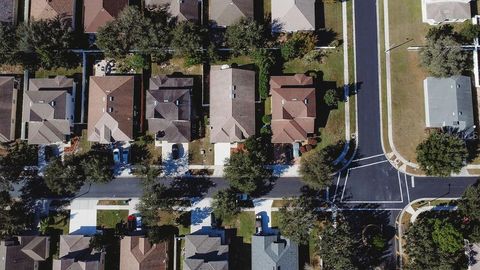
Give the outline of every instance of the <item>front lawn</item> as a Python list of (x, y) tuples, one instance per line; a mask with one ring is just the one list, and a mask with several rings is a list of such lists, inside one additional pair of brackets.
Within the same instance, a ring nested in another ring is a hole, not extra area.
[(243, 238), (243, 243), (251, 243), (251, 238), (255, 231), (255, 213), (252, 211), (243, 211), (230, 221), (224, 221), (222, 225), (226, 228), (231, 228), (236, 229), (236, 235)]
[(75, 74), (81, 74), (82, 72), (82, 68), (83, 67), (79, 66), (78, 67), (71, 69), (67, 69), (62, 67), (53, 69), (46, 70), (41, 68), (35, 72), (35, 77), (38, 78), (45, 78), (54, 77), (58, 75), (71, 77)]
[(49, 215), (40, 222), (40, 231), (44, 234), (50, 237), (50, 252), (51, 256), (44, 262), (40, 264), (40, 270), (52, 269), (52, 259), (58, 258), (59, 250), (59, 245), (60, 235), (66, 235), (69, 233), (69, 229), (70, 211), (59, 211), (57, 212), (50, 212)]
[(171, 225), (177, 227), (179, 231), (179, 235), (185, 235), (190, 234), (191, 213), (189, 212), (175, 211), (161, 211), (159, 212), (160, 220), (160, 225)]
[(189, 164), (196, 165), (214, 165), (214, 145), (210, 143), (210, 129), (205, 127), (205, 137), (194, 140), (189, 143)]
[(97, 210), (97, 226), (114, 229), (118, 223), (119, 223), (123, 220), (125, 223), (127, 220), (128, 214), (128, 210)]

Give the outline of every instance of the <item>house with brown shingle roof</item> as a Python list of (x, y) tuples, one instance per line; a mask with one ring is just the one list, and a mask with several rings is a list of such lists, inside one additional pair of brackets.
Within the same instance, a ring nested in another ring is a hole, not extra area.
[(222, 69), (218, 66), (211, 67), (210, 78), (210, 143), (232, 143), (241, 141), (255, 134), (255, 71), (247, 70), (236, 68), (230, 68)]
[(313, 83), (313, 78), (302, 74), (297, 74), (293, 76), (272, 76), (270, 79), (272, 102), (272, 119), (271, 123), (272, 131), (272, 143), (291, 143), (305, 140), (311, 135), (315, 133), (316, 107), (316, 92)]
[(90, 248), (90, 239), (92, 238), (80, 235), (60, 235), (59, 253), (58, 258), (53, 260), (53, 270), (105, 270), (105, 252), (96, 251)]
[(186, 21), (186, 20), (194, 22), (198, 22), (200, 17), (200, 2), (202, 1), (196, 0), (180, 0), (182, 1), (176, 0), (145, 0), (145, 6), (149, 9), (154, 9), (159, 7), (163, 7), (168, 5), (168, 9), (171, 15), (178, 18), (179, 21)]
[(22, 140), (28, 140), (28, 144), (51, 144), (69, 141), (74, 122), (75, 108), (75, 100), (76, 84), (73, 79), (62, 76), (58, 76), (53, 78), (30, 79), (28, 90), (24, 94), (23, 101), (22, 124)]
[(128, 7), (128, 0), (84, 0), (83, 9), (84, 18), (83, 22), (84, 26), (84, 33), (96, 33), (100, 27), (104, 26), (108, 22), (114, 20), (127, 5)]
[(34, 269), (38, 269), (39, 265), (50, 256), (49, 250), (50, 246), (50, 238), (46, 236), (18, 236), (11, 239), (0, 241), (0, 269), (14, 269), (19, 270)]
[(156, 135), (156, 140), (165, 141), (172, 143), (185, 143), (191, 141), (191, 94), (194, 81), (192, 77), (174, 77), (162, 75), (150, 78), (150, 87), (146, 94), (146, 118), (148, 122), (148, 131)]
[(0, 77), (0, 119), (3, 119), (0, 122), (0, 142), (6, 143), (15, 139), (16, 109), (17, 91), (16, 87), (15, 78), (11, 76), (4, 77)]
[(209, 0), (209, 20), (213, 22), (216, 26), (223, 27), (227, 27), (237, 22), (244, 17), (253, 19), (254, 15), (254, 0)]
[(52, 19), (60, 15), (63, 18), (67, 18), (72, 19), (73, 14), (74, 10), (74, 6), (75, 0), (30, 0), (30, 20), (47, 20)]
[(89, 84), (88, 113), (88, 122), (87, 131), (88, 141), (96, 142), (106, 144), (113, 142), (121, 142), (132, 141), (134, 138), (134, 89), (135, 85), (134, 80), (134, 76), (107, 76), (99, 77), (91, 76)]
[(120, 270), (163, 270), (167, 269), (168, 261), (168, 242), (161, 242), (157, 244), (151, 244), (146, 236), (124, 236), (121, 241), (120, 252)]

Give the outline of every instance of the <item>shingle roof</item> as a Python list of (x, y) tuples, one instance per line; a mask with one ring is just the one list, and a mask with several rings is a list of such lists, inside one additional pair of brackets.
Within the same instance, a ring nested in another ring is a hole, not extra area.
[(42, 20), (52, 19), (57, 16), (68, 17), (72, 17), (73, 12), (73, 8), (74, 0), (30, 0), (30, 18), (36, 20)]
[(199, 21), (199, 0), (181, 0), (183, 1), (176, 0), (145, 0), (145, 6), (148, 8), (155, 8), (153, 7), (168, 5), (169, 7), (169, 11), (172, 15), (177, 17), (181, 21), (185, 20), (194, 21)]
[(315, 30), (315, 0), (271, 0), (271, 14), (272, 14), (271, 18), (274, 25), (278, 25), (278, 27), (273, 27), (273, 31), (280, 32), (289, 32), (305, 30)]
[(441, 23), (447, 21), (465, 20), (472, 18), (471, 9), (471, 0), (422, 0), (422, 12), (423, 20), (430, 23), (435, 24)]
[(185, 238), (185, 255), (184, 270), (228, 270), (228, 245), (222, 245), (222, 241), (221, 237), (214, 237), (207, 235), (187, 235)]
[(253, 18), (254, 14), (254, 5), (253, 0), (210, 0), (209, 3), (209, 19), (214, 22), (219, 26), (223, 26), (224, 27), (229, 26), (235, 23), (244, 17)]
[[(11, 141), (15, 139), (15, 124), (16, 118), (15, 114), (16, 100), (16, 95), (17, 91), (14, 88), (14, 77), (0, 77), (0, 119), (3, 119), (0, 122), (0, 142), (6, 142)], [(12, 103), (15, 99), (15, 104)]]
[(272, 130), (272, 143), (292, 143), (296, 141), (307, 139), (308, 134), (315, 133), (316, 105), (316, 96), (312, 78), (302, 74), (298, 74), (294, 76), (272, 76), (270, 80), (272, 100), (272, 120), (271, 124)]
[(260, 235), (252, 235), (252, 246), (251, 250), (252, 258), (252, 270), (277, 269), (299, 270), (298, 253), (298, 245), (288, 239), (282, 238), (278, 235), (270, 235), (266, 236)]
[(163, 270), (167, 268), (168, 260), (168, 242), (163, 242), (152, 245), (146, 237), (142, 236), (126, 236), (121, 240), (120, 257), (120, 270)]
[(148, 121), (148, 130), (153, 133), (161, 133), (160, 140), (176, 143), (189, 142), (191, 139), (191, 93), (193, 86), (193, 78), (178, 78), (166, 76), (158, 76), (150, 79), (150, 88), (147, 92), (146, 97), (146, 117)]
[(113, 141), (129, 141), (133, 140), (133, 114), (134, 106), (133, 102), (134, 94), (134, 76), (116, 76), (94, 77), (90, 77), (88, 112), (88, 127), (87, 132), (89, 141), (104, 143), (109, 143)]
[(73, 106), (72, 102), (73, 80), (62, 76), (58, 76), (55, 78), (30, 79), (29, 84), (29, 90), (24, 93), (22, 123), (28, 123), (28, 133), (27, 135), (29, 144), (50, 144), (65, 141), (71, 133), (71, 126), (73, 122)]
[(474, 125), (472, 98), (471, 83), (470, 77), (464, 76), (455, 76), (448, 78), (439, 78), (429, 77), (424, 80), (425, 108), (426, 124), (427, 127), (439, 127), (448, 126), (458, 128), (459, 130), (463, 130)]
[(9, 23), (13, 23), (15, 20), (14, 15), (15, 17), (16, 7), (17, 3), (16, 0), (0, 0), (0, 10), (0, 22)]
[(87, 33), (96, 33), (100, 27), (104, 26), (107, 22), (111, 21), (118, 16), (121, 11), (128, 5), (128, 0), (84, 0), (84, 31)]
[(223, 142), (237, 142), (247, 138), (255, 134), (255, 71), (245, 70), (235, 68), (221, 69), (217, 67), (212, 67), (210, 75), (210, 127), (211, 125), (210, 140), (212, 143)]
[(0, 259), (0, 269), (12, 269), (21, 270), (34, 269), (36, 262), (46, 260), (49, 256), (49, 237), (43, 236), (22, 236), (9, 240), (0, 242)]
[(81, 235), (61, 235), (60, 238), (59, 255), (59, 259), (53, 259), (53, 270), (97, 270), (104, 269), (104, 260), (105, 252), (96, 252), (90, 248), (90, 237), (86, 237)]

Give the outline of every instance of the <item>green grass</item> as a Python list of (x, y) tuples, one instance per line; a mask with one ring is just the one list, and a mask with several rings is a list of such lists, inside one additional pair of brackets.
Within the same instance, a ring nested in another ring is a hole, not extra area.
[(182, 73), (186, 75), (202, 75), (202, 65), (197, 65), (189, 67), (184, 67), (184, 62), (185, 62), (183, 58), (171, 58), (167, 63), (163, 64), (160, 65), (156, 63), (152, 63), (151, 70), (152, 68), (152, 76), (166, 74), (168, 75), (174, 73), (178, 72)]
[[(205, 137), (191, 141), (189, 144), (189, 163), (193, 165), (214, 165), (214, 145), (210, 143), (209, 139), (210, 137), (210, 129), (206, 127), (205, 132)], [(204, 155), (201, 154), (201, 150), (206, 150)]]
[(128, 214), (128, 210), (97, 210), (97, 226), (100, 226), (106, 228), (115, 228), (117, 223), (118, 223), (122, 220), (126, 222), (127, 220)]
[(255, 213), (252, 211), (244, 211), (240, 213), (235, 217), (235, 218), (223, 224), (226, 228), (233, 228), (237, 229), (237, 236), (242, 237), (244, 243), (251, 243), (251, 237), (255, 232)]
[(220, 60), (215, 62), (214, 65), (222, 65), (227, 64), (229, 65), (236, 64), (240, 66), (243, 65), (252, 64), (253, 62), (253, 60), (248, 56), (238, 56), (236, 57), (232, 57), (228, 59), (224, 60)]
[(279, 212), (277, 211), (272, 211), (271, 214), (270, 226), (274, 228), (279, 226)]
[(263, 5), (264, 15), (267, 16), (267, 15), (271, 14), (271, 1), (273, 0), (263, 0)]
[(59, 244), (60, 235), (64, 235), (69, 234), (69, 229), (70, 211), (63, 211), (61, 212), (50, 212), (48, 219), (48, 225), (45, 229), (45, 234), (50, 236), (50, 253), (51, 255), (44, 263), (40, 264), (40, 270), (52, 269), (52, 258), (58, 258)]
[(72, 69), (60, 68), (46, 70), (41, 68), (35, 72), (35, 77), (38, 78), (46, 78), (59, 75), (67, 76), (71, 76), (77, 73), (82, 73), (82, 68), (83, 67), (79, 66), (77, 67)]
[(267, 115), (271, 114), (272, 110), (271, 97), (269, 97), (265, 99), (264, 104), (264, 111), (265, 115)]
[(97, 205), (129, 205), (127, 204), (129, 203), (124, 200), (99, 200), (97, 203)]
[(85, 130), (82, 130), (82, 134), (79, 141), (80, 151), (82, 153), (86, 153), (89, 151), (90, 151), (92, 144), (89, 140), (88, 142), (87, 129), (83, 129)]
[[(172, 211), (161, 211), (159, 212), (160, 218), (160, 225), (170, 225), (175, 226), (177, 227), (179, 231), (179, 235), (186, 235), (190, 233), (190, 218), (191, 216), (190, 212)], [(178, 222), (181, 220), (183, 222)]]

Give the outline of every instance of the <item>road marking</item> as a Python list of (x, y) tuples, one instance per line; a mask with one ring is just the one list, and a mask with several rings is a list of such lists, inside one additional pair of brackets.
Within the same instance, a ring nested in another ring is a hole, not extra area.
[(369, 203), (375, 203), (392, 204), (403, 203), (403, 201), (341, 201), (342, 203), (351, 204)]
[(408, 185), (407, 178), (406, 174), (404, 174), (404, 178), (406, 187), (407, 195), (408, 202), (410, 203), (410, 198)]
[(338, 175), (336, 186), (334, 195), (333, 202), (335, 202), (337, 194), (339, 183), (341, 175), (341, 172), (339, 172)]
[(411, 176), (411, 184), (412, 188), (415, 188), (415, 185), (414, 176)]
[(340, 208), (336, 210), (345, 211), (400, 211), (404, 209), (400, 208)]
[(343, 202), (344, 195), (347, 184), (349, 174), (350, 170), (349, 168), (347, 171), (347, 172), (345, 180), (345, 182), (342, 193), (341, 198), (341, 200), (339, 201)]
[(384, 156), (383, 152), (382, 154), (375, 155), (371, 156), (358, 159), (353, 160), (352, 162), (355, 162), (369, 159), (381, 156)]
[(402, 202), (404, 201), (403, 196), (403, 192), (401, 182), (400, 176), (400, 172), (398, 170), (397, 172), (398, 176), (398, 180), (400, 189), (401, 200)]
[(387, 160), (383, 160), (385, 161), (381, 161), (368, 164), (355, 167), (349, 168), (349, 170), (357, 169), (371, 166), (376, 165), (381, 163), (385, 163), (389, 161)]

